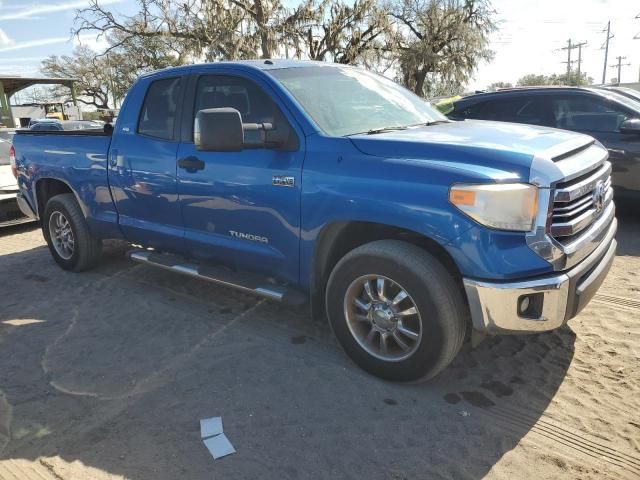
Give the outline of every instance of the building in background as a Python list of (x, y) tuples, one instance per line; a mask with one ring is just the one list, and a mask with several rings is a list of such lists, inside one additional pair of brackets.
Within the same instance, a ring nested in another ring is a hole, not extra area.
[[(30, 120), (40, 118), (56, 118), (62, 120), (82, 120), (81, 111), (77, 104), (75, 85), (76, 79), (70, 78), (50, 78), (7, 76), (0, 75), (0, 126), (13, 127), (23, 127), (28, 125)], [(65, 103), (56, 98), (49, 101), (18, 105), (11, 105), (11, 99), (14, 94), (29, 87), (40, 85), (51, 85), (59, 84), (69, 87), (71, 94), (72, 101)]]

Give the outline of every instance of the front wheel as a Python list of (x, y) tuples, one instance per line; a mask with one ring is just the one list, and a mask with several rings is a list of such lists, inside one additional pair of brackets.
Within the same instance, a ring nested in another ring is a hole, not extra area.
[(57, 264), (64, 269), (79, 272), (90, 268), (96, 264), (99, 259), (101, 251), (101, 241), (92, 234), (73, 194), (68, 193), (54, 196), (47, 202), (42, 220), (43, 233), (53, 257)]
[(330, 323), (337, 338), (348, 355), (361, 367), (372, 374), (392, 381), (408, 381), (425, 380), (434, 376), (447, 366), (459, 351), (464, 339), (468, 316), (468, 310), (460, 289), (452, 276), (440, 262), (427, 252), (413, 245), (401, 241), (385, 240), (370, 243), (357, 248), (341, 259), (331, 273), (327, 288), (326, 307)]

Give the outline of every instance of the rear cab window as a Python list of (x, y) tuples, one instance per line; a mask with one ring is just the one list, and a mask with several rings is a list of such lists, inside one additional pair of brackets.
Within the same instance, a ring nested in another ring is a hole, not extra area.
[(181, 77), (175, 77), (156, 80), (149, 85), (140, 113), (137, 132), (141, 135), (166, 140), (173, 140), (178, 112), (178, 105), (180, 97), (181, 81)]

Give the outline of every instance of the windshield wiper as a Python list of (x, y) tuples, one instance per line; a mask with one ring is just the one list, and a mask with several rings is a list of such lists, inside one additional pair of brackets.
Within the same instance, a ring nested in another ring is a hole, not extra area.
[(383, 127), (375, 129), (371, 129), (366, 132), (367, 135), (372, 135), (386, 132), (390, 131), (405, 130), (409, 127), (407, 126), (386, 126), (388, 127)]
[(436, 125), (442, 123), (451, 123), (451, 120), (435, 120), (422, 123), (399, 126), (389, 126), (373, 129), (363, 132), (359, 132), (347, 135), (345, 136), (353, 136), (365, 134), (369, 135), (373, 135), (386, 132), (404, 130), (415, 127)]
[(436, 120), (432, 121), (429, 121), (423, 124), (425, 126), (430, 126), (445, 123), (451, 123), (451, 120)]

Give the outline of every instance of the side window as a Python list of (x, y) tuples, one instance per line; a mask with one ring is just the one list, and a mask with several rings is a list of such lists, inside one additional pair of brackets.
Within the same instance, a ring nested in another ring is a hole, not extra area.
[(265, 131), (257, 130), (245, 130), (245, 143), (257, 145), (268, 143), (269, 138), (287, 140), (292, 132), (285, 118), (272, 100), (258, 85), (244, 78), (219, 75), (206, 75), (200, 77), (197, 84), (195, 101), (194, 118), (198, 111), (203, 109), (228, 107), (239, 110), (243, 123), (270, 124), (269, 130)]
[(547, 126), (555, 126), (556, 122), (553, 111), (552, 103), (547, 96), (537, 96), (533, 95), (515, 112), (514, 122), (534, 125)]
[(618, 132), (620, 125), (627, 117), (627, 113), (623, 108), (608, 100), (608, 99), (585, 95), (559, 95), (554, 98), (554, 113), (557, 120), (557, 127), (569, 130), (592, 132)]
[(174, 137), (174, 128), (180, 93), (180, 78), (169, 78), (155, 81), (150, 84), (140, 113), (138, 128), (138, 133), (143, 135), (171, 141)]
[(528, 102), (522, 98), (513, 97), (509, 98), (501, 98), (488, 100), (468, 107), (464, 112), (465, 118), (469, 118), (485, 120), (500, 121), (506, 121), (517, 122), (517, 112)]
[(484, 119), (491, 120), (513, 122), (521, 122), (523, 121), (518, 119), (518, 114), (526, 105), (529, 101), (526, 97), (514, 97), (498, 99), (486, 103)]
[(473, 104), (461, 110), (461, 115), (463, 118), (474, 119), (484, 119), (483, 114), (485, 108), (486, 102), (482, 102)]

